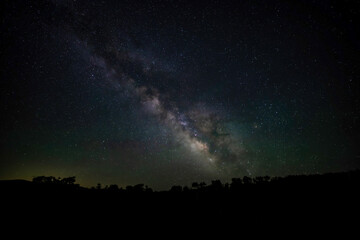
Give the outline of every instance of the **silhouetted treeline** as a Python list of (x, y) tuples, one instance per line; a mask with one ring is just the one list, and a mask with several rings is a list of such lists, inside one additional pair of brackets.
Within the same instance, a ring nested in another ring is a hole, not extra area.
[(61, 177), (56, 178), (52, 176), (47, 177), (45, 176), (43, 176), (33, 177), (32, 181), (36, 183), (57, 184), (65, 184), (72, 185), (76, 182), (76, 178), (75, 176), (64, 178), (59, 178)]
[[(20, 212), (32, 216), (41, 214), (50, 218), (55, 215), (65, 217), (69, 215), (84, 221), (99, 219), (112, 219), (120, 216), (127, 219), (151, 219), (159, 217), (163, 219), (185, 219), (193, 221), (208, 221), (216, 219), (231, 219), (235, 218), (239, 221), (250, 222), (267, 222), (270, 218), (286, 219), (306, 217), (316, 213), (318, 217), (332, 219), (334, 215), (343, 217), (358, 217), (360, 197), (358, 193), (360, 184), (360, 171), (354, 171), (343, 173), (334, 173), (319, 175), (308, 175), (280, 177), (252, 177), (233, 178), (230, 183), (223, 183), (219, 180), (214, 180), (208, 184), (204, 182), (195, 182), (188, 186), (173, 185), (168, 191), (154, 191), (143, 183), (123, 188), (115, 184), (104, 186), (100, 184), (91, 188), (85, 188), (78, 185), (75, 177), (60, 178), (40, 176), (34, 178), (32, 182), (22, 180), (10, 181), (0, 181), (0, 190), (4, 199), (8, 201), (7, 206), (12, 206)], [(318, 221), (314, 218), (307, 221)]]
[[(256, 176), (252, 178), (248, 176), (245, 176), (241, 178), (232, 178), (231, 183), (223, 183), (219, 180), (214, 180), (209, 184), (202, 182), (192, 182), (191, 187), (176, 185), (171, 187), (168, 191), (173, 193), (186, 192), (226, 191), (234, 192), (243, 190), (249, 188), (255, 188), (261, 186), (282, 186), (303, 187), (307, 187), (311, 188), (316, 187), (333, 187), (341, 185), (344, 186), (349, 186), (360, 183), (360, 171), (350, 171), (352, 172), (319, 174), (311, 175), (292, 175), (284, 177)], [(107, 191), (114, 192), (129, 192), (127, 193), (153, 192), (153, 189), (143, 184), (138, 184), (131, 186), (127, 186), (124, 188), (120, 187), (116, 184), (102, 186), (99, 182), (95, 187), (91, 187), (90, 190), (100, 190), (103, 192)], [(49, 176), (40, 176), (33, 178), (32, 182), (37, 183), (71, 185), (80, 186), (74, 183), (77, 181), (75, 176), (64, 178)]]
[[(360, 184), (360, 170), (356, 171), (354, 171), (339, 173), (333, 173), (309, 175), (292, 175), (283, 177), (257, 176), (252, 178), (248, 176), (245, 176), (241, 178), (232, 178), (231, 183), (223, 183), (219, 180), (214, 180), (209, 184), (202, 182), (193, 182), (190, 187), (177, 185), (173, 186), (167, 191), (160, 191), (163, 193), (167, 192), (171, 193), (204, 192), (217, 192), (221, 191), (230, 192), (237, 192), (249, 189), (254, 189), (259, 188), (266, 189), (266, 185), (268, 188), (277, 187), (307, 188), (309, 189), (321, 187), (326, 188), (332, 188), (340, 186), (344, 187), (348, 187)], [(105, 192), (140, 193), (144, 192), (149, 193), (155, 192), (145, 184), (137, 184), (132, 186), (120, 187), (116, 184), (102, 186), (99, 182), (95, 187), (87, 188), (81, 187), (84, 190)], [(32, 183), (37, 184), (43, 184), (50, 188), (61, 185), (64, 186), (75, 186), (80, 188), (79, 184), (75, 184), (76, 180), (75, 176), (63, 178), (51, 176), (39, 176), (32, 179)], [(9, 184), (13, 181), (0, 181), (4, 186), (7, 182)]]

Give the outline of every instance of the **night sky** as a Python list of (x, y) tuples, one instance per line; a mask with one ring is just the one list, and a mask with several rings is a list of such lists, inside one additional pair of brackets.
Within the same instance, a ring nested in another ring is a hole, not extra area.
[(235, 177), (267, 175), (276, 176), (346, 171), (360, 168), (359, 90), (360, 56), (359, 26), (360, 4), (356, 1), (112, 1), (54, 1), (1, 1), (0, 123), (0, 179), (28, 179), (41, 175), (61, 177), (76, 176), (77, 182), (84, 186), (116, 184), (122, 187), (139, 183), (143, 183), (157, 190), (168, 189), (173, 185), (188, 185), (192, 183), (217, 179), (226, 182)]

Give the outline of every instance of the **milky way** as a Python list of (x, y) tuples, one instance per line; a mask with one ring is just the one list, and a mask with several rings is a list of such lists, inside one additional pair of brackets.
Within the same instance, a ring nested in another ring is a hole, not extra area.
[[(241, 145), (241, 141), (234, 138), (223, 123), (222, 114), (209, 108), (204, 104), (192, 103), (191, 109), (184, 113), (178, 108), (176, 102), (171, 105), (167, 105), (166, 102), (172, 101), (171, 97), (164, 97), (167, 93), (162, 93), (150, 84), (146, 85), (138, 82), (131, 77), (135, 73), (127, 69), (133, 68), (137, 69), (136, 75), (140, 75), (143, 77), (151, 76), (154, 72), (161, 72), (165, 75), (170, 71), (154, 61), (152, 56), (151, 58), (141, 55), (141, 49), (130, 50), (121, 48), (122, 42), (114, 36), (108, 35), (104, 38), (93, 29), (91, 29), (91, 22), (87, 22), (83, 16), (73, 15), (73, 9), (67, 9), (75, 20), (69, 23), (73, 33), (83, 41), (80, 45), (90, 52), (88, 56), (94, 59), (94, 64), (99, 66), (105, 70), (107, 80), (112, 82), (112, 86), (120, 91), (125, 91), (132, 96), (138, 97), (142, 108), (148, 113), (152, 115), (174, 133), (176, 140), (188, 148), (188, 150), (195, 154), (194, 158), (199, 158), (206, 163), (203, 165), (208, 169), (215, 171), (224, 171), (228, 174), (232, 174), (231, 169), (236, 169), (237, 173), (241, 172), (251, 174), (252, 163), (242, 154), (245, 150)], [(126, 39), (128, 45), (133, 46), (129, 36), (121, 32), (121, 40)], [(96, 38), (105, 39), (99, 48), (98, 43), (92, 44)], [(172, 81), (179, 81), (175, 77)], [(83, 25), (90, 26), (84, 29)]]
[[(208, 110), (206, 106), (202, 104), (196, 104), (187, 112), (181, 112), (174, 104), (170, 107), (165, 105), (164, 101), (172, 101), (168, 97), (166, 100), (157, 89), (151, 86), (140, 85), (128, 74), (116, 68), (117, 60), (127, 59), (127, 65), (137, 64), (142, 67), (142, 74), (145, 76), (151, 73), (145, 61), (141, 56), (132, 57), (129, 52), (121, 53), (114, 51), (115, 47), (109, 47), (113, 51), (105, 53), (114, 57), (114, 66), (109, 66), (106, 60), (100, 56), (91, 56), (95, 59), (95, 64), (103, 68), (106, 72), (106, 77), (112, 84), (115, 88), (119, 88), (119, 91), (125, 91), (132, 96), (136, 96), (139, 100), (141, 108), (147, 113), (155, 117), (175, 134), (176, 140), (188, 148), (188, 150), (195, 154), (194, 158), (199, 157), (207, 163), (203, 165), (212, 170), (229, 172), (230, 169), (234, 168), (234, 165), (245, 170), (249, 174), (251, 174), (249, 161), (245, 160), (241, 154), (244, 150), (241, 146), (240, 142), (236, 141), (221, 123), (222, 120), (220, 114), (215, 111)], [(231, 165), (227, 166), (230, 161)]]

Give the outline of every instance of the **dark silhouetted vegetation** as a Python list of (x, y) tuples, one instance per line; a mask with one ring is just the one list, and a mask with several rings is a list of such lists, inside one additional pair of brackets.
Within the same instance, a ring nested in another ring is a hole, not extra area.
[(64, 178), (59, 178), (61, 177), (56, 178), (52, 176), (47, 177), (45, 176), (37, 176), (39, 177), (34, 177), (32, 181), (35, 183), (55, 184), (59, 184), (74, 185), (75, 181), (76, 183), (76, 178), (75, 176)]
[(317, 215), (330, 218), (334, 213), (345, 217), (344, 213), (356, 216), (360, 201), (358, 194), (360, 179), (360, 171), (353, 171), (344, 173), (332, 173), (320, 175), (307, 175), (280, 177), (252, 177), (232, 178), (231, 183), (224, 183), (219, 180), (214, 180), (208, 185), (204, 182), (193, 182), (190, 187), (177, 185), (172, 187), (167, 191), (154, 191), (149, 187), (143, 184), (123, 187), (113, 184), (103, 187), (100, 183), (91, 188), (85, 188), (78, 185), (75, 177), (59, 178), (51, 176), (44, 176), (34, 177), (32, 182), (23, 180), (9, 181), (0, 181), (0, 190), (12, 204), (18, 200), (22, 203), (16, 206), (24, 211), (28, 211), (30, 215), (40, 213), (44, 215), (55, 214), (62, 216), (68, 214), (83, 218), (91, 219), (96, 216), (102, 219), (109, 215), (113, 216), (149, 218), (160, 217), (164, 219), (171, 218), (184, 218), (193, 220), (209, 221), (220, 217), (240, 220), (239, 215), (246, 223), (264, 221), (269, 218), (278, 218), (285, 219), (294, 216), (298, 218), (316, 213)]

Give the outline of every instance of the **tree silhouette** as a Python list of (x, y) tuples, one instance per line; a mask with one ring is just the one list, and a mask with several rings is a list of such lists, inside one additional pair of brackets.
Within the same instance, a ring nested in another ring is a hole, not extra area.
[(38, 183), (44, 183), (45, 181), (45, 176), (36, 176), (38, 177), (34, 177), (32, 180), (33, 182)]
[(133, 187), (133, 191), (136, 192), (143, 192), (144, 190), (144, 184), (138, 184), (134, 186)]
[(74, 176), (61, 179), (60, 177), (56, 178), (53, 176), (38, 176), (33, 178), (32, 181), (36, 183), (54, 184), (58, 184), (73, 185), (76, 181), (76, 177)]
[(200, 182), (199, 185), (200, 188), (204, 188), (207, 184), (204, 182)]
[(233, 190), (239, 190), (243, 184), (243, 182), (241, 178), (232, 178), (232, 181), (230, 185), (230, 189)]
[(111, 184), (108, 188), (109, 191), (118, 191), (119, 189), (118, 185), (114, 184)]
[(264, 178), (261, 176), (257, 176), (259, 177), (255, 177), (253, 180), (254, 183), (257, 184), (263, 184), (264, 182)]
[(150, 193), (151, 193), (154, 191), (146, 185), (145, 188), (145, 192)]
[(210, 186), (211, 189), (215, 191), (219, 191), (222, 190), (223, 186), (220, 180), (213, 180)]
[(268, 183), (270, 182), (271, 178), (270, 176), (264, 176), (264, 181)]
[(182, 192), (182, 187), (180, 186), (172, 186), (170, 190), (172, 192)]
[(199, 188), (199, 184), (197, 182), (193, 182), (192, 184), (192, 188), (198, 189)]
[(55, 178), (56, 177), (50, 176), (45, 176), (44, 179), (44, 183), (50, 183), (54, 182)]
[(244, 176), (243, 179), (243, 183), (247, 185), (250, 184), (252, 184), (252, 178), (248, 177), (249, 176)]
[(61, 183), (65, 184), (72, 185), (76, 182), (76, 177), (74, 176), (70, 177), (64, 178), (61, 180)]

